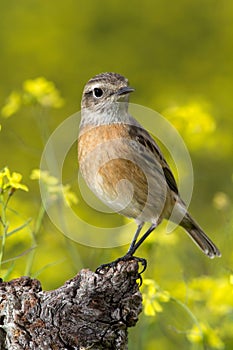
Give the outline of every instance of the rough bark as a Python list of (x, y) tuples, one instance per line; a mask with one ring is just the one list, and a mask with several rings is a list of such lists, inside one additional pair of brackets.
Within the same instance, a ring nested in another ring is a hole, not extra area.
[(127, 350), (127, 329), (135, 325), (142, 308), (142, 298), (136, 281), (138, 277), (138, 263), (134, 260), (124, 262), (120, 261), (116, 266), (97, 274), (87, 269), (83, 269), (72, 279), (68, 281), (61, 287), (52, 291), (42, 291), (40, 281), (27, 277), (23, 277), (7, 282), (0, 282), (0, 350), (16, 350), (20, 349), (41, 350), (96, 349)]

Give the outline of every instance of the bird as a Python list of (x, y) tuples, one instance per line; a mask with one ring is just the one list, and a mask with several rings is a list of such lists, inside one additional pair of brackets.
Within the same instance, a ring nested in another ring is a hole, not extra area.
[[(78, 160), (81, 173), (88, 186), (97, 197), (115, 211), (122, 215), (135, 220), (137, 227), (128, 251), (122, 258), (127, 259), (132, 258), (138, 248), (163, 220), (171, 220), (183, 228), (206, 256), (212, 258), (221, 256), (220, 251), (199, 225), (192, 217), (180, 195), (175, 178), (158, 145), (149, 133), (128, 111), (130, 94), (136, 90), (129, 85), (128, 79), (118, 73), (106, 72), (92, 77), (86, 84), (83, 91), (81, 103), (81, 118), (78, 139)], [(150, 223), (149, 227), (143, 235), (141, 231), (145, 223)]]

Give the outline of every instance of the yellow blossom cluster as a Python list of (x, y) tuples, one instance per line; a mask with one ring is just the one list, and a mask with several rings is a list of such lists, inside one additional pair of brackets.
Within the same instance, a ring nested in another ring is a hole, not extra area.
[(13, 172), (11, 173), (8, 167), (5, 167), (4, 169), (0, 171), (0, 189), (3, 194), (6, 190), (13, 190), (20, 189), (24, 191), (28, 191), (28, 187), (25, 185), (21, 183), (22, 177), (22, 175), (21, 174), (17, 172)]
[(39, 77), (34, 79), (29, 79), (23, 82), (23, 86), (21, 91), (15, 91), (11, 92), (6, 101), (6, 102), (1, 111), (2, 116), (6, 118), (10, 117), (18, 111), (19, 111), (22, 106), (27, 105), (39, 105), (45, 108), (61, 108), (64, 104), (64, 99), (60, 96), (60, 92), (58, 90), (55, 86), (53, 82), (49, 81), (43, 77)]
[(68, 183), (67, 185), (59, 184), (59, 180), (54, 176), (53, 176), (47, 171), (38, 169), (34, 169), (31, 174), (31, 176), (30, 176), (32, 180), (38, 180), (42, 182), (46, 187), (46, 188), (52, 199), (56, 200), (57, 199), (59, 195), (63, 195), (65, 199), (65, 201), (64, 201), (66, 205), (70, 206), (73, 204), (77, 204), (78, 200), (77, 197), (73, 191), (71, 191), (71, 187)]

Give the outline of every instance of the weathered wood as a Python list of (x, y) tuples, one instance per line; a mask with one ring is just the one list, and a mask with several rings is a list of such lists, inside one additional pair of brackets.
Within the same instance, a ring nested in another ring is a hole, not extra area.
[(0, 282), (0, 350), (17, 350), (22, 349), (39, 350), (52, 350), (90, 349), (94, 350), (107, 349), (127, 350), (127, 329), (135, 325), (142, 308), (142, 298), (136, 281), (138, 277), (138, 264), (136, 260), (118, 262), (116, 266), (97, 274), (87, 269), (83, 269), (72, 279), (68, 281), (61, 287), (53, 291), (42, 291), (40, 281), (27, 277), (23, 277), (7, 282)]

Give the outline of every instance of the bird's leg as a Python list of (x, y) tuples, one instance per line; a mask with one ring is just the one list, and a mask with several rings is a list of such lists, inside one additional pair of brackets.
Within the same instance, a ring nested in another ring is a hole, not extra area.
[(97, 268), (96, 272), (98, 273), (102, 270), (115, 266), (120, 261), (126, 261), (132, 259), (136, 260), (136, 261), (141, 263), (143, 267), (142, 271), (139, 273), (140, 285), (141, 285), (142, 280), (141, 275), (145, 270), (147, 266), (147, 262), (146, 259), (138, 257), (133, 256), (133, 255), (138, 248), (144, 241), (149, 235), (157, 226), (157, 224), (152, 224), (149, 228), (139, 240), (137, 243), (137, 239), (142, 228), (144, 223), (140, 223), (137, 228), (136, 232), (132, 241), (129, 249), (127, 253), (122, 257), (121, 257), (110, 263), (104, 264)]
[(128, 251), (125, 256), (120, 259), (124, 260), (128, 260), (131, 258), (135, 259), (136, 260), (142, 264), (142, 270), (139, 274), (140, 278), (141, 281), (141, 276), (140, 276), (145, 270), (147, 266), (147, 262), (146, 259), (138, 257), (135, 257), (134, 254), (139, 247), (156, 227), (157, 227), (157, 224), (152, 224), (149, 228), (139, 240), (140, 241), (136, 242), (139, 234), (142, 228), (143, 224), (142, 222), (138, 227), (132, 242)]
[[(157, 226), (157, 224), (152, 224), (149, 228), (139, 240), (137, 243), (134, 236), (134, 238), (128, 251), (126, 255), (131, 256), (133, 256), (134, 253), (150, 234)], [(135, 236), (139, 234), (139, 233), (137, 234), (137, 229)], [(139, 228), (140, 224), (138, 227)], [(133, 243), (135, 244), (132, 244)]]
[(134, 246), (135, 246), (135, 244), (139, 235), (144, 224), (144, 222), (143, 222), (139, 224), (136, 231), (132, 241), (128, 250), (128, 251), (126, 255), (132, 251)]
[[(109, 268), (114, 266), (120, 261), (124, 261), (132, 259), (132, 255), (133, 255), (131, 252), (133, 249), (136, 243), (138, 237), (144, 224), (144, 222), (143, 222), (138, 225), (138, 226), (132, 241), (129, 248), (127, 252), (124, 256), (117, 259), (112, 262), (105, 264), (103, 264), (99, 267), (98, 267), (96, 271), (97, 273), (104, 269)], [(146, 267), (146, 263), (145, 259), (133, 257), (135, 259), (138, 261), (142, 262), (143, 267), (143, 271), (144, 271)]]

